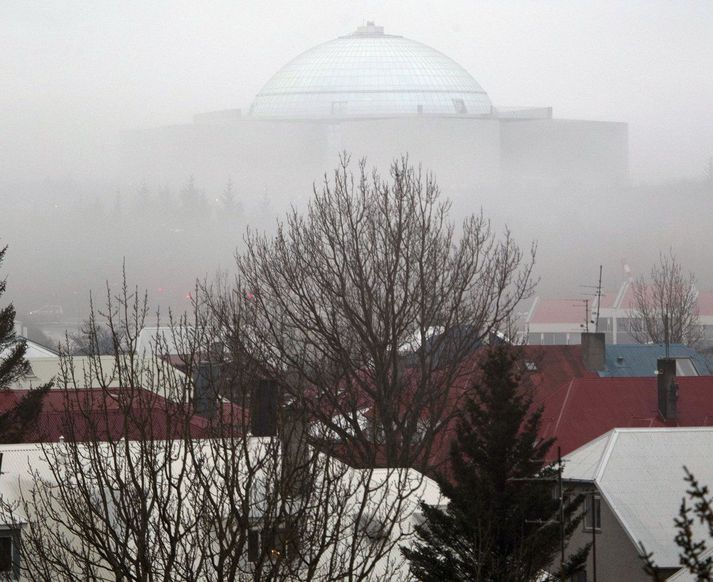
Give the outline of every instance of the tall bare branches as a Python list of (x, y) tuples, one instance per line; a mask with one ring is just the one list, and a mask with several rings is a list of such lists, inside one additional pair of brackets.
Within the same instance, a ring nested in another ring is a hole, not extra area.
[(702, 329), (699, 323), (697, 293), (695, 286), (695, 276), (691, 273), (684, 273), (681, 265), (673, 254), (660, 254), (659, 263), (652, 267), (649, 278), (639, 277), (632, 285), (635, 310), (630, 315), (632, 336), (640, 343), (663, 343), (667, 344), (678, 343), (693, 345), (702, 339)]
[[(103, 317), (91, 314), (88, 326), (104, 325), (115, 339), (111, 357), (95, 352), (81, 358), (63, 353), (57, 382), (64, 396), (65, 421), (63, 442), (43, 444), (30, 458), (32, 472), (21, 477), (18, 497), (0, 499), (0, 509), (8, 526), (22, 526), (19, 571), (27, 581), (70, 580), (141, 582), (245, 580), (398, 580), (407, 575), (397, 548), (410, 536), (410, 518), (428, 483), (418, 472), (401, 470), (355, 469), (310, 447), (306, 439), (318, 429), (284, 405), (279, 413), (277, 436), (261, 438), (250, 435), (250, 397), (269, 364), (259, 365), (227, 336), (221, 320), (214, 318), (201, 293), (196, 291), (192, 313), (172, 321), (164, 337), (157, 337), (149, 352), (137, 352), (137, 335), (144, 322), (146, 306), (142, 296), (124, 286), (117, 296), (108, 293)], [(206, 367), (219, 373), (203, 375), (214, 403), (212, 414), (202, 418), (196, 415), (198, 372)], [(243, 336), (251, 332), (243, 316), (244, 305), (238, 301), (230, 317)], [(180, 370), (168, 363), (167, 345), (181, 346)], [(229, 392), (234, 402), (218, 396), (220, 391)]]
[(273, 238), (253, 233), (247, 236), (245, 253), (237, 258), (243, 295), (249, 297), (254, 310), (254, 335), (249, 338), (253, 350), (262, 353), (286, 379), (292, 395), (348, 450), (353, 462), (370, 465), (379, 460), (391, 466), (409, 466), (427, 460), (436, 426), (445, 423), (454, 407), (448, 404), (449, 390), (463, 373), (463, 361), (477, 344), (503, 327), (520, 300), (531, 292), (534, 249), (524, 254), (507, 231), (499, 239), (482, 214), (467, 216), (458, 227), (449, 220), (450, 203), (442, 199), (434, 177), (411, 166), (405, 157), (393, 163), (388, 179), (368, 170), (363, 160), (352, 174), (349, 157), (343, 154), (339, 168), (316, 191), (305, 215), (293, 209)]

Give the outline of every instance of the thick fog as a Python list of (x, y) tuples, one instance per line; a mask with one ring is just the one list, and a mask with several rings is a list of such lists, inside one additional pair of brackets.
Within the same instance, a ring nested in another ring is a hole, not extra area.
[[(344, 2), (167, 2), (124, 3), (3, 0), (0, 9), (0, 241), (10, 247), (1, 275), (8, 277), (8, 298), (16, 303), (19, 318), (44, 305), (62, 305), (66, 318), (86, 318), (89, 290), (101, 290), (107, 278), (116, 286), (125, 258), (130, 281), (149, 290), (153, 302), (173, 307), (184, 305), (194, 279), (231, 267), (233, 253), (246, 227), (269, 228), (290, 203), (302, 204), (310, 195), (310, 183), (331, 167), (309, 167), (288, 156), (252, 163), (264, 181), (212, 170), (210, 165), (148, 179), (129, 170), (122, 157), (127, 137), (140, 130), (192, 123), (196, 113), (239, 108), (245, 113), (257, 92), (280, 67), (306, 49), (350, 32), (369, 18), (389, 32), (419, 41), (452, 57), (480, 83), (496, 106), (552, 107), (556, 118), (628, 123), (628, 180), (616, 186), (563, 181), (551, 186), (524, 182), (464, 188), (458, 168), (434, 162), (445, 195), (454, 198), (457, 216), (482, 209), (501, 229), (506, 223), (523, 245), (538, 241), (539, 293), (562, 296), (596, 280), (599, 263), (604, 265), (605, 285), (616, 288), (628, 263), (635, 272), (645, 272), (661, 252), (671, 248), (705, 288), (713, 286), (713, 252), (709, 248), (713, 195), (713, 6), (711, 2), (523, 2)], [(391, 150), (352, 152), (380, 163)], [(323, 156), (336, 164), (337, 150)], [(430, 159), (413, 159), (428, 168)]]

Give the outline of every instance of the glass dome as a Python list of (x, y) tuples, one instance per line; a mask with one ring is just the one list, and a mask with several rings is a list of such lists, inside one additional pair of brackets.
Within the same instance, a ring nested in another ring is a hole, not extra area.
[(468, 72), (447, 56), (423, 44), (398, 36), (384, 34), (383, 29), (370, 22), (352, 34), (319, 45), (301, 54), (282, 68), (271, 78), (254, 99), (250, 111), (252, 117), (268, 119), (310, 119), (408, 116), (413, 115), (448, 116), (479, 116), (492, 114), (492, 106), (487, 94)]

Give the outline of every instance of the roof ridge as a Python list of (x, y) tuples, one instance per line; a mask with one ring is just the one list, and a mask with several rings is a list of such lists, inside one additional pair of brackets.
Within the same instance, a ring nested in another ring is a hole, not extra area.
[(619, 434), (619, 429), (615, 428), (604, 434), (609, 435), (607, 444), (600, 458), (597, 469), (594, 473), (594, 482), (599, 481), (602, 477), (611, 456)]
[(570, 396), (571, 390), (575, 379), (573, 378), (568, 385), (566, 394), (557, 420), (555, 424), (554, 434), (558, 434), (559, 426), (561, 421)]

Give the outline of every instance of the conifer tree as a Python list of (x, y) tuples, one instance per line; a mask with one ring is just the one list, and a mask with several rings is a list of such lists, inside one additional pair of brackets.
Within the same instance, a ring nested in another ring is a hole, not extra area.
[[(13, 305), (10, 304), (0, 310), (0, 389), (7, 389), (10, 384), (30, 373), (31, 369), (29, 364), (25, 358), (27, 348), (25, 339), (16, 337), (14, 325), (16, 312)], [(43, 397), (49, 389), (49, 383), (26, 394), (12, 409), (0, 414), (0, 443), (21, 442), (27, 430), (31, 428), (41, 410)], [(6, 279), (1, 279), (0, 284), (0, 297), (4, 294), (6, 287)], [(0, 251), (0, 264), (2, 264), (7, 248), (5, 245)]]
[(563, 507), (556, 492), (558, 467), (547, 465), (545, 459), (554, 439), (540, 440), (538, 434), (542, 410), (531, 411), (532, 399), (521, 385), (517, 369), (517, 356), (512, 347), (502, 345), (491, 349), (482, 365), (481, 379), (473, 388), (473, 398), (468, 399), (451, 446), (449, 475), (439, 475), (437, 481), (448, 502), (446, 509), (422, 504), (425, 521), (416, 528), (417, 541), (412, 549), (401, 548), (411, 564), (411, 571), (416, 579), (425, 581), (514, 582), (541, 580), (547, 568), (563, 577), (583, 565), (589, 547), (576, 551), (561, 568), (559, 563), (562, 534), (566, 541), (581, 521), (579, 509), (582, 499), (564, 497)]
[[(16, 313), (13, 305), (10, 304), (0, 310), (0, 389), (5, 389), (14, 381), (30, 373), (29, 363), (25, 360), (26, 342), (16, 337), (14, 326)], [(0, 297), (4, 294), (6, 287), (6, 279), (1, 279), (0, 284)], [(0, 249), (0, 265), (4, 259), (7, 247)]]

